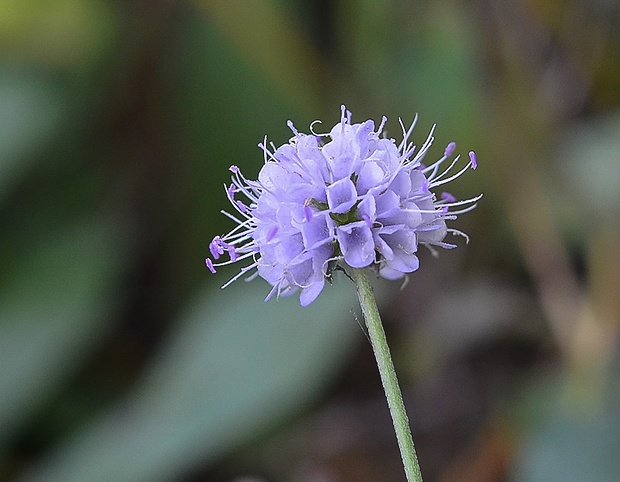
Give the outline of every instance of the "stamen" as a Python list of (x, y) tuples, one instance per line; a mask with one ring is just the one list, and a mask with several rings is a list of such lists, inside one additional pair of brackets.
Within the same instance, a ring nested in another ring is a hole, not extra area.
[(437, 173), (440, 166), (448, 157), (443, 157), (438, 161), (432, 165), (434, 171), (427, 177), (433, 184), (431, 185), (435, 186), (434, 181), (438, 181), (448, 174), (451, 170), (458, 162), (460, 159), (460, 155), (457, 155), (452, 161), (448, 167), (442, 173), (437, 176)]
[(444, 155), (446, 158), (451, 156), (453, 153), (456, 147), (456, 143), (454, 142), (450, 142), (447, 146), (444, 152)]
[(450, 214), (454, 215), (455, 217), (464, 214), (473, 210), (477, 207), (477, 204), (475, 203), (463, 209), (454, 211), (450, 211)]
[(234, 247), (233, 245), (228, 245), (227, 244), (226, 249), (230, 257), (231, 262), (233, 262), (237, 261), (238, 257), (237, 252)]
[(242, 268), (238, 274), (236, 275), (222, 286), (221, 289), (224, 289), (241, 277), (246, 273), (257, 266), (258, 263), (253, 263), (252, 265)]
[(211, 273), (215, 274), (216, 272), (216, 270), (211, 260), (212, 259), (206, 258), (205, 261), (207, 267), (210, 271)]
[(378, 128), (377, 127), (376, 135), (379, 136), (383, 130), (385, 125), (387, 121), (387, 117), (383, 115), (382, 120)]
[(237, 199), (236, 204), (237, 206), (242, 213), (246, 213), (248, 212), (248, 208), (242, 201), (238, 200)]
[[(470, 167), (470, 163), (468, 165), (461, 169), (460, 171), (453, 175), (447, 178), (437, 182), (437, 180), (432, 180), (430, 184), (432, 186), (430, 187), (435, 187), (448, 183), (457, 178), (461, 176)], [(441, 179), (441, 177), (445, 174), (441, 174), (437, 179)]]
[(471, 164), (473, 170), (476, 170), (477, 166), (477, 157), (474, 151), (470, 151), (469, 154), (469, 156)]
[(351, 125), (352, 118), (352, 114), (351, 111), (347, 110), (346, 109), (347, 123)]
[(224, 250), (221, 244), (221, 240), (220, 236), (216, 236), (211, 242), (209, 245), (209, 248), (212, 255), (216, 260), (224, 253)]
[(435, 123), (431, 128), (426, 140), (420, 149), (420, 150), (416, 156), (415, 155), (414, 161), (421, 161), (421, 160), (425, 155), (428, 150), (431, 146), (434, 140), (433, 134), (436, 127)]
[(298, 134), (299, 136), (299, 133), (295, 127), (294, 126), (293, 122), (290, 120), (288, 120), (287, 123), (287, 125), (289, 128), (297, 138)]
[(275, 159), (271, 151), (268, 149), (267, 144), (267, 136), (265, 136), (263, 142), (258, 144), (258, 146), (263, 152), (264, 163), (266, 164), (269, 160), (274, 161), (275, 161)]
[(314, 120), (310, 125), (310, 132), (314, 135), (318, 137), (323, 137), (328, 136), (328, 133), (322, 133), (324, 134), (318, 133), (317, 134), (314, 130), (314, 125), (316, 124), (320, 124), (323, 122), (319, 120)]
[[(404, 126), (402, 119), (399, 118), (399, 122), (403, 133), (403, 138), (401, 142), (398, 147), (400, 152), (407, 144), (409, 138), (413, 131), (415, 126), (417, 123), (418, 117), (417, 113), (416, 113), (412, 122), (411, 126), (407, 130)], [(412, 147), (415, 149), (415, 146)], [(413, 151), (410, 153), (413, 154)]]
[(468, 235), (465, 233), (459, 230), (451, 228), (450, 228), (446, 231), (454, 235), (456, 235), (460, 236), (464, 238), (466, 242), (466, 244), (468, 244), (470, 239)]
[(454, 197), (451, 193), (447, 192), (442, 192), (441, 197), (442, 200), (447, 202), (449, 203), (453, 203), (457, 201), (456, 197)]

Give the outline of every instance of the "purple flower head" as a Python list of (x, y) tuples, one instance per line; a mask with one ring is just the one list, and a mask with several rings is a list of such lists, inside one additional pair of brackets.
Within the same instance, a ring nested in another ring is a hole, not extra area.
[(351, 114), (342, 106), (340, 122), (327, 134), (299, 133), (289, 120), (288, 125), (294, 135), (289, 142), (274, 150), (267, 147), (266, 141), (258, 146), (263, 150), (265, 162), (256, 181), (246, 179), (237, 167), (231, 167), (232, 184), (225, 189), (235, 214), (223, 212), (237, 224), (228, 234), (215, 237), (209, 246), (213, 259), (217, 260), (226, 253), (229, 259), (218, 263), (206, 259), (207, 267), (214, 273), (216, 267), (246, 260), (246, 265), (224, 287), (248, 273), (251, 279), (259, 275), (273, 287), (266, 298), (300, 292), (300, 304), (305, 306), (316, 300), (335, 267), (372, 268), (386, 279), (398, 279), (418, 269), (417, 246), (452, 248), (456, 246), (443, 241), (448, 233), (468, 236), (457, 230), (448, 228), (445, 223), (474, 208), (481, 196), (459, 201), (453, 195), (445, 193), (438, 199), (432, 189), (448, 183), (477, 165), (475, 153), (469, 152), (469, 161), (459, 170), (454, 169), (460, 159), (459, 155), (443, 168), (455, 149), (455, 143), (449, 143), (440, 159), (426, 166), (421, 163), (433, 141), (434, 126), (423, 145), (418, 148), (409, 140), (418, 117), (407, 130), (402, 123), (403, 140), (399, 143), (381, 135), (386, 121), (385, 116), (376, 131), (373, 120), (351, 125)]

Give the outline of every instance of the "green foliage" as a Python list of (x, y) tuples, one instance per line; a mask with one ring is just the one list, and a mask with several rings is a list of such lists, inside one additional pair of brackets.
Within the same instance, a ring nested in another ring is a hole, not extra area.
[(578, 403), (565, 388), (548, 380), (531, 391), (519, 407), (522, 423), (528, 429), (514, 464), (514, 480), (518, 482), (533, 482), (543, 480), (551, 482), (562, 481), (574, 482), (586, 480), (601, 482), (614, 480), (620, 472), (620, 461), (617, 456), (617, 448), (620, 443), (620, 412), (617, 401), (620, 394), (618, 382), (616, 378), (603, 392), (595, 395), (596, 399)]
[(28, 252), (18, 253), (20, 257), (3, 274), (4, 283), (0, 288), (0, 365), (3, 369), (0, 373), (0, 417), (4, 420), (0, 432), (0, 444), (4, 444), (26, 420), (44, 406), (51, 395), (78, 370), (90, 352), (110, 331), (109, 317), (115, 307), (114, 286), (119, 282), (125, 259), (117, 238), (119, 228), (109, 219), (96, 219), (46, 233), (45, 237), (30, 245)]
[(355, 340), (359, 340), (359, 329), (350, 316), (351, 307), (356, 305), (353, 290), (346, 279), (308, 308), (301, 308), (295, 298), (288, 298), (269, 303), (260, 302), (265, 285), (235, 284), (223, 291), (216, 288), (201, 290), (179, 319), (174, 331), (155, 357), (150, 368), (125, 400), (113, 406), (65, 444), (60, 451), (30, 474), (28, 480), (63, 481), (103, 480), (101, 474), (111, 480), (172, 480), (181, 467), (212, 463), (224, 454), (298, 413), (316, 399), (318, 393), (333, 379)]

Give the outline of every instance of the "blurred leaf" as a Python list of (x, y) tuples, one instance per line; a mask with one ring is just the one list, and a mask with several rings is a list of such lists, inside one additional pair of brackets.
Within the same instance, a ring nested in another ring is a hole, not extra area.
[[(465, 12), (452, 2), (405, 3), (392, 1), (384, 2), (343, 0), (341, 8), (339, 31), (341, 47), (348, 55), (346, 61), (340, 63), (349, 93), (354, 92), (361, 87), (371, 95), (365, 95), (362, 101), (382, 113), (394, 119), (401, 115), (408, 123), (415, 113), (421, 114), (418, 132), (427, 130), (434, 121), (439, 124), (444, 135), (451, 134), (457, 142), (463, 137), (478, 133), (479, 125), (471, 119), (478, 117), (478, 90), (475, 66), (475, 40)], [(399, 129), (392, 126), (390, 135), (399, 136)], [(348, 105), (356, 114), (357, 108), (353, 105)]]
[(428, 301), (429, 305), (420, 313), (418, 323), (408, 336), (403, 338), (402, 342), (406, 347), (405, 352), (419, 354), (415, 357), (408, 357), (404, 362), (416, 376), (425, 375), (447, 366), (450, 361), (464, 359), (478, 347), (500, 342), (508, 337), (512, 339), (539, 336), (536, 312), (528, 295), (517, 285), (498, 278), (479, 275), (474, 278), (443, 285), (441, 291)]
[(294, 105), (303, 106), (310, 111), (322, 105), (325, 97), (321, 76), (326, 74), (326, 67), (317, 51), (309, 41), (301, 35), (301, 29), (295, 25), (295, 19), (283, 8), (272, 1), (264, 0), (256, 0), (252, 2), (226, 2), (206, 0), (196, 0), (196, 4), (208, 14), (209, 19), (216, 27), (239, 51), (246, 61), (252, 64), (257, 71), (274, 85), (282, 95), (289, 99)]
[(585, 203), (589, 212), (600, 213), (595, 222), (612, 217), (620, 218), (620, 112), (606, 117), (592, 120), (573, 130), (563, 137), (559, 156), (560, 168), (570, 183), (572, 193), (576, 192)]
[(0, 388), (0, 442), (4, 441), (16, 427), (45, 401), (56, 386), (72, 374), (80, 359), (89, 351), (106, 329), (107, 314), (115, 301), (110, 292), (111, 282), (120, 272), (123, 257), (119, 255), (118, 232), (109, 220), (101, 219), (48, 234), (31, 250), (13, 264), (0, 285)]
[(171, 480), (194, 465), (208, 466), (228, 451), (307, 406), (334, 376), (360, 332), (350, 310), (354, 305), (354, 287), (346, 281), (340, 286), (327, 287), (319, 299), (308, 308), (300, 308), (297, 297), (262, 303), (268, 286), (260, 280), (250, 284), (238, 282), (223, 291), (210, 289), (198, 298), (183, 317), (178, 331), (160, 354), (150, 372), (129, 399), (103, 416), (99, 421), (68, 441), (49, 459), (23, 480), (33, 481), (92, 481), (107, 480), (140, 481)]
[(12, 182), (30, 167), (29, 162), (46, 141), (50, 140), (64, 111), (64, 107), (60, 99), (50, 87), (42, 80), (31, 74), (4, 71), (0, 73), (0, 202)]
[(566, 398), (567, 392), (559, 390), (555, 382), (543, 387), (526, 400), (526, 405), (520, 408), (526, 415), (526, 429), (528, 424), (527, 419), (535, 418), (535, 425), (526, 436), (523, 446), (517, 457), (511, 480), (518, 482), (607, 482), (620, 479), (620, 459), (617, 454), (620, 443), (620, 406), (618, 402), (620, 384), (616, 383), (608, 387), (601, 406), (582, 407), (574, 399)]
[(0, 0), (0, 46), (3, 58), (12, 57), (21, 61), (28, 60), (48, 65), (63, 66), (79, 63), (89, 63), (95, 61), (111, 44), (110, 40), (115, 36), (116, 24), (112, 3), (99, 0), (58, 0), (51, 2), (44, 0)]

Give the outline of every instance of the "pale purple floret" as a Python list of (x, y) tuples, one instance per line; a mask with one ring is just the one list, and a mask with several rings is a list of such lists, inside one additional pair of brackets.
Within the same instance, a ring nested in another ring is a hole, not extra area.
[(374, 268), (385, 279), (399, 279), (419, 268), (418, 245), (454, 248), (443, 240), (448, 233), (468, 236), (446, 226), (446, 222), (474, 208), (481, 196), (459, 201), (451, 194), (444, 192), (438, 200), (431, 190), (455, 179), (468, 169), (477, 167), (476, 153), (469, 152), (469, 162), (456, 172), (452, 172), (459, 160), (459, 155), (444, 169), (443, 165), (457, 148), (454, 142), (448, 144), (441, 159), (425, 167), (421, 162), (433, 142), (433, 130), (420, 148), (409, 141), (416, 119), (408, 130), (401, 124), (404, 139), (399, 143), (382, 135), (386, 117), (376, 130), (373, 120), (351, 125), (351, 114), (342, 106), (340, 122), (327, 134), (299, 133), (289, 120), (289, 126), (294, 135), (289, 142), (272, 151), (264, 143), (259, 145), (264, 153), (265, 162), (256, 181), (246, 179), (235, 165), (231, 167), (232, 184), (226, 188), (227, 196), (236, 213), (224, 213), (238, 225), (229, 233), (215, 237), (209, 247), (213, 259), (217, 260), (227, 252), (229, 260), (217, 263), (207, 258), (206, 265), (214, 273), (216, 267), (247, 259), (249, 263), (223, 287), (248, 273), (251, 278), (260, 276), (273, 286), (267, 298), (300, 292), (300, 303), (305, 306), (316, 300), (335, 267)]

